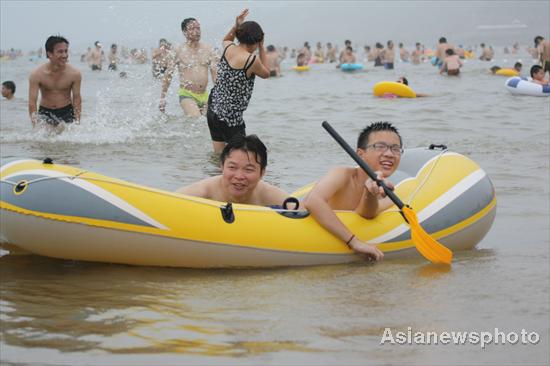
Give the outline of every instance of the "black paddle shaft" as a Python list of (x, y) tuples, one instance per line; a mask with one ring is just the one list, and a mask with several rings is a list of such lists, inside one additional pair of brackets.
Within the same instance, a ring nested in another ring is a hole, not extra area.
[(322, 126), (338, 143), (356, 162), (368, 175), (371, 179), (375, 181), (379, 186), (383, 188), (387, 196), (396, 204), (399, 209), (402, 209), (405, 205), (397, 196), (382, 180), (378, 179), (375, 173), (357, 154), (349, 145), (327, 121), (322, 122)]

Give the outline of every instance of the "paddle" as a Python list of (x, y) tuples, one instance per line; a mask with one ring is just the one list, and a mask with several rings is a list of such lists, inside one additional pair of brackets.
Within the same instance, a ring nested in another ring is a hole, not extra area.
[(404, 204), (391, 189), (389, 189), (383, 181), (377, 178), (375, 173), (357, 154), (347, 143), (332, 127), (326, 120), (321, 125), (357, 163), (368, 175), (371, 179), (375, 181), (379, 186), (383, 188), (386, 194), (397, 206), (400, 209), (403, 216), (410, 226), (411, 233), (411, 237), (417, 249), (425, 258), (434, 263), (450, 264), (452, 260), (452, 253), (449, 249), (438, 242), (429, 235), (420, 225), (415, 212), (409, 206)]

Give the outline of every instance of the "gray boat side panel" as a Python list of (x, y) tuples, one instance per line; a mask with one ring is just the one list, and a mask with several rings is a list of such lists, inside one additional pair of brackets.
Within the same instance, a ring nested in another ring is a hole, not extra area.
[(427, 148), (415, 148), (413, 149), (407, 149), (401, 158), (401, 160), (398, 168), (389, 178), (394, 185), (396, 185), (404, 180), (408, 178), (415, 177), (423, 166), (431, 159), (441, 154), (442, 150), (431, 150)]
[[(0, 195), (3, 201), (7, 202), (15, 206), (28, 210), (47, 213), (112, 221), (142, 226), (153, 227), (152, 225), (130, 214), (107, 201), (93, 194), (82, 188), (58, 178), (51, 178), (29, 184), (26, 190), (21, 194), (14, 194), (14, 186), (5, 182), (1, 182)], [(11, 182), (31, 181), (45, 177), (38, 175), (23, 174), (9, 178)]]
[[(494, 197), (494, 188), (488, 176), (485, 177), (451, 202), (443, 207), (440, 211), (421, 223), (426, 232), (431, 233), (443, 230), (465, 220), (481, 211), (490, 204)], [(410, 240), (410, 229), (408, 231), (390, 240), (393, 241)], [(475, 205), (471, 204), (474, 202), (478, 203)]]

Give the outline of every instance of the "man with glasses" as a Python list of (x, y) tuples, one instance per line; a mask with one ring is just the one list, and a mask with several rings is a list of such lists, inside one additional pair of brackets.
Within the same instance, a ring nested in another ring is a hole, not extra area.
[[(361, 253), (374, 260), (383, 259), (383, 254), (376, 246), (362, 242), (343, 224), (333, 210), (346, 210), (353, 211), (367, 219), (372, 219), (392, 205), (392, 201), (385, 195), (384, 190), (380, 187), (359, 167), (337, 167), (332, 169), (318, 181), (304, 201), (304, 206), (322, 226), (345, 243), (356, 252)], [(403, 150), (402, 140), (396, 128), (388, 122), (375, 122), (363, 129), (358, 138), (356, 152), (376, 173), (378, 178), (384, 181), (389, 188), (393, 190), (393, 184), (385, 179), (396, 170), (399, 164)]]

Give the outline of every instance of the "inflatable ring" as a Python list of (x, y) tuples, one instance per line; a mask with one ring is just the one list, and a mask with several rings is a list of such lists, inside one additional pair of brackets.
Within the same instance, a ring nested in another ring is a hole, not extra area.
[(519, 76), (519, 74), (517, 70), (508, 68), (501, 68), (494, 73), (497, 75), (512, 77), (515, 76)]
[(378, 97), (383, 97), (386, 95), (395, 95), (399, 97), (408, 98), (416, 98), (416, 94), (409, 86), (402, 83), (395, 82), (391, 81), (382, 81), (374, 85), (373, 90), (373, 94)]
[(306, 65), (302, 66), (293, 66), (293, 68), (292, 69), (299, 72), (308, 71), (310, 70), (310, 66)]
[(351, 63), (345, 63), (340, 65), (340, 69), (343, 71), (356, 71), (364, 69), (362, 64), (355, 63), (349, 64)]
[(508, 79), (505, 83), (506, 88), (513, 94), (527, 95), (534, 96), (550, 96), (550, 85), (541, 85), (528, 80), (527, 78), (521, 77), (513, 77)]

